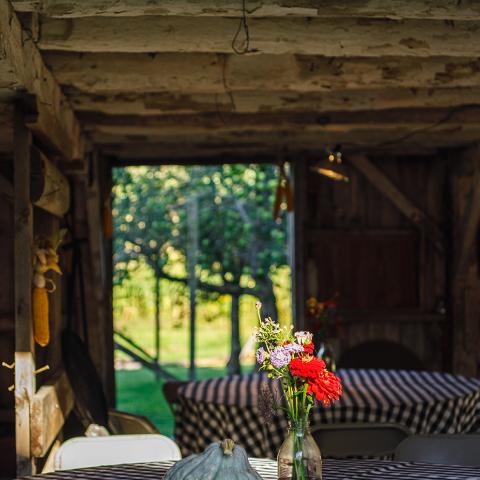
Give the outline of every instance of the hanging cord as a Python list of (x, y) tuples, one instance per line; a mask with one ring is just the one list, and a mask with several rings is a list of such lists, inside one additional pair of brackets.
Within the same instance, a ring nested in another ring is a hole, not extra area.
[(280, 216), (281, 205), (284, 200), (288, 212), (292, 212), (294, 209), (294, 201), (293, 192), (290, 184), (290, 180), (286, 172), (285, 165), (286, 161), (280, 161), (278, 164), (278, 181), (273, 208), (272, 216), (274, 221), (278, 220)]
[[(242, 16), (239, 23), (237, 30), (232, 40), (231, 46), (233, 50), (236, 54), (241, 55), (248, 53), (250, 50), (250, 40), (249, 29), (247, 21), (246, 0), (242, 0)], [(242, 28), (244, 32), (245, 39), (239, 49), (236, 45)]]

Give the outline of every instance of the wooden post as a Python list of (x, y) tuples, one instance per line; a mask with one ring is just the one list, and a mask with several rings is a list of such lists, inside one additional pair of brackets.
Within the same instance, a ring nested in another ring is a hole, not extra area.
[(16, 106), (14, 117), (14, 219), (15, 237), (14, 241), (15, 287), (15, 397), (16, 433), (17, 476), (31, 475), (35, 473), (35, 464), (31, 451), (31, 438), (30, 413), (31, 403), (35, 390), (35, 375), (34, 346), (32, 322), (32, 263), (33, 217), (32, 206), (30, 202), (30, 158), (31, 136), (25, 125), (25, 118), (20, 106)]
[(478, 350), (478, 343), (480, 336), (480, 285), (478, 252), (474, 256), (474, 249), (478, 247), (480, 216), (480, 147), (476, 146), (462, 153), (454, 159), (455, 174), (452, 179), (453, 221), (453, 264), (451, 270), (454, 274), (451, 289), (451, 307), (453, 319), (452, 330), (453, 356), (452, 361), (454, 373), (472, 376), (477, 376), (480, 357)]
[(188, 200), (187, 205), (188, 238), (187, 251), (188, 282), (190, 297), (190, 359), (189, 376), (191, 380), (195, 380), (195, 339), (196, 307), (196, 296), (197, 280), (195, 270), (197, 261), (198, 243), (198, 197), (195, 195)]
[(306, 161), (298, 160), (293, 164), (293, 177), (294, 199), (295, 211), (288, 214), (289, 220), (289, 253), (292, 281), (292, 297), (293, 321), (294, 327), (298, 330), (303, 330), (305, 327), (305, 304), (306, 300), (305, 291), (305, 259), (304, 226), (305, 203), (306, 181), (307, 170), (306, 169)]

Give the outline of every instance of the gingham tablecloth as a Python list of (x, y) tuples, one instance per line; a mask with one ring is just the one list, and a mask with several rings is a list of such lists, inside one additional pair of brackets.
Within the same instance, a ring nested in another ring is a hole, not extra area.
[[(416, 463), (383, 461), (379, 460), (340, 460), (328, 459), (324, 461), (323, 474), (324, 480), (436, 480), (480, 480), (480, 468), (438, 465)], [(155, 462), (151, 463), (98, 467), (54, 472), (50, 474), (25, 477), (25, 479), (38, 480), (161, 480), (174, 462)], [(276, 467), (276, 462), (264, 459), (249, 459), (252, 465), (264, 480), (277, 480)]]
[[(376, 370), (338, 370), (338, 374), (342, 381), (344, 393), (339, 401), (327, 408), (318, 405), (312, 410), (311, 421), (312, 428), (322, 423), (353, 422), (398, 423), (410, 429), (413, 434), (454, 433), (465, 433), (478, 430), (480, 426), (480, 381), (444, 373)], [(268, 379), (263, 374), (249, 374), (189, 383), (179, 390), (179, 401), (175, 416), (175, 437), (184, 455), (203, 451), (211, 442), (231, 438), (246, 449), (248, 454), (253, 457), (275, 458), (286, 432), (287, 420), (282, 414), (266, 421), (261, 415), (259, 408), (260, 392), (266, 388), (274, 396), (280, 396), (279, 382)]]

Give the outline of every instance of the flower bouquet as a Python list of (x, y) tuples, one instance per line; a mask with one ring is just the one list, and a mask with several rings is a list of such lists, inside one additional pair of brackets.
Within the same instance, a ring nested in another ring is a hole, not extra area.
[(278, 457), (278, 479), (306, 480), (321, 479), (321, 455), (308, 430), (308, 418), (315, 401), (320, 401), (326, 406), (340, 397), (342, 390), (339, 378), (326, 369), (325, 363), (313, 355), (314, 349), (311, 332), (292, 332), (292, 328), (282, 327), (270, 318), (261, 319), (261, 304), (257, 302), (259, 321), (255, 334), (257, 342), (261, 345), (256, 352), (256, 357), (261, 370), (265, 371), (269, 377), (280, 380), (285, 400), (285, 405), (276, 407), (284, 410), (289, 420), (290, 432), (280, 450)]

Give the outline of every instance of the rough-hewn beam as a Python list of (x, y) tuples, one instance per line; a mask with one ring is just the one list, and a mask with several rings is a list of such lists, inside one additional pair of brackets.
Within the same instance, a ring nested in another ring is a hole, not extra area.
[[(458, 0), (419, 0), (407, 2), (403, 0), (386, 1), (382, 0), (357, 0), (353, 2), (340, 2), (332, 0), (277, 0), (248, 0), (247, 4), (248, 16), (334, 16), (386, 18), (416, 18), (461, 20), (478, 19), (480, 15), (480, 6), (474, 2), (458, 2)], [(113, 16), (176, 15), (199, 16), (241, 16), (241, 2), (234, 0), (164, 0), (160, 3), (149, 0), (119, 0), (112, 2), (97, 0), (84, 1), (80, 0), (44, 0), (42, 10), (52, 16), (65, 17), (77, 17), (98, 15)], [(36, 0), (15, 0), (15, 7), (23, 11), (35, 8)]]
[(153, 92), (222, 93), (235, 90), (284, 91), (290, 90), (308, 92), (353, 89), (369, 89), (398, 87), (413, 88), (458, 87), (478, 87), (480, 83), (480, 60), (476, 58), (450, 58), (440, 57), (421, 59), (402, 57), (376, 59), (366, 58), (351, 58), (345, 59), (325, 57), (286, 55), (259, 55), (249, 56), (202, 54), (79, 54), (63, 52), (45, 52), (43, 56), (60, 83), (86, 92), (103, 94), (121, 92), (136, 93)]
[(316, 152), (321, 159), (327, 145), (340, 144), (345, 152), (352, 150), (359, 151), (392, 152), (396, 154), (407, 152), (416, 154), (427, 152), (431, 154), (436, 152), (438, 148), (468, 145), (478, 140), (479, 136), (478, 130), (467, 130), (459, 128), (445, 128), (439, 131), (413, 133), (406, 127), (387, 131), (364, 128), (347, 132), (305, 132), (282, 128), (275, 131), (261, 131), (251, 130), (190, 133), (186, 135), (178, 132), (166, 135), (120, 134), (107, 134), (99, 132), (92, 132), (93, 139), (105, 152), (129, 158), (166, 157), (175, 158), (189, 156), (206, 156), (218, 154), (236, 154), (241, 153), (246, 155), (267, 154), (280, 151), (287, 151), (299, 156), (306, 152)]
[[(354, 18), (331, 19), (313, 18), (253, 18), (249, 20), (250, 44), (252, 51), (275, 54), (293, 53), (342, 57), (359, 56), (363, 57), (396, 56), (426, 57), (443, 55), (448, 56), (480, 56), (480, 31), (476, 22), (460, 21), (454, 23), (425, 20), (389, 20)], [(40, 35), (38, 45), (42, 49), (88, 52), (131, 52), (135, 53), (172, 52), (209, 52), (232, 53), (232, 39), (238, 28), (238, 20), (234, 18), (216, 18), (156, 17), (117, 18), (93, 17), (66, 20), (43, 17), (40, 22)]]
[(182, 113), (225, 112), (253, 113), (262, 112), (303, 112), (374, 110), (397, 108), (453, 107), (468, 104), (480, 104), (480, 88), (467, 88), (416, 89), (400, 88), (369, 90), (341, 90), (329, 92), (254, 91), (233, 91), (229, 93), (203, 94), (171, 93), (167, 92), (157, 93), (135, 94), (125, 93), (105, 95), (81, 93), (72, 88), (66, 91), (74, 110), (96, 112), (112, 115), (156, 115)]
[(320, 113), (312, 112), (291, 112), (279, 114), (266, 112), (250, 114), (219, 112), (190, 115), (131, 116), (107, 115), (94, 112), (79, 112), (79, 117), (87, 130), (120, 135), (169, 135), (176, 132), (181, 132), (185, 134), (207, 132), (249, 131), (254, 130), (272, 131), (286, 129), (309, 132), (346, 132), (357, 130), (395, 131), (402, 128), (411, 131), (418, 129), (437, 131), (452, 127), (480, 131), (480, 106), (470, 106), (450, 112), (443, 109), (399, 109), (381, 111), (329, 112)]
[(67, 100), (50, 71), (45, 65), (40, 53), (30, 37), (22, 29), (19, 21), (10, 4), (7, 0), (0, 0), (0, 51), (4, 51), (19, 81), (28, 91), (36, 96), (38, 116), (28, 126), (45, 141), (52, 145), (68, 159), (83, 158), (84, 141), (80, 126)]

